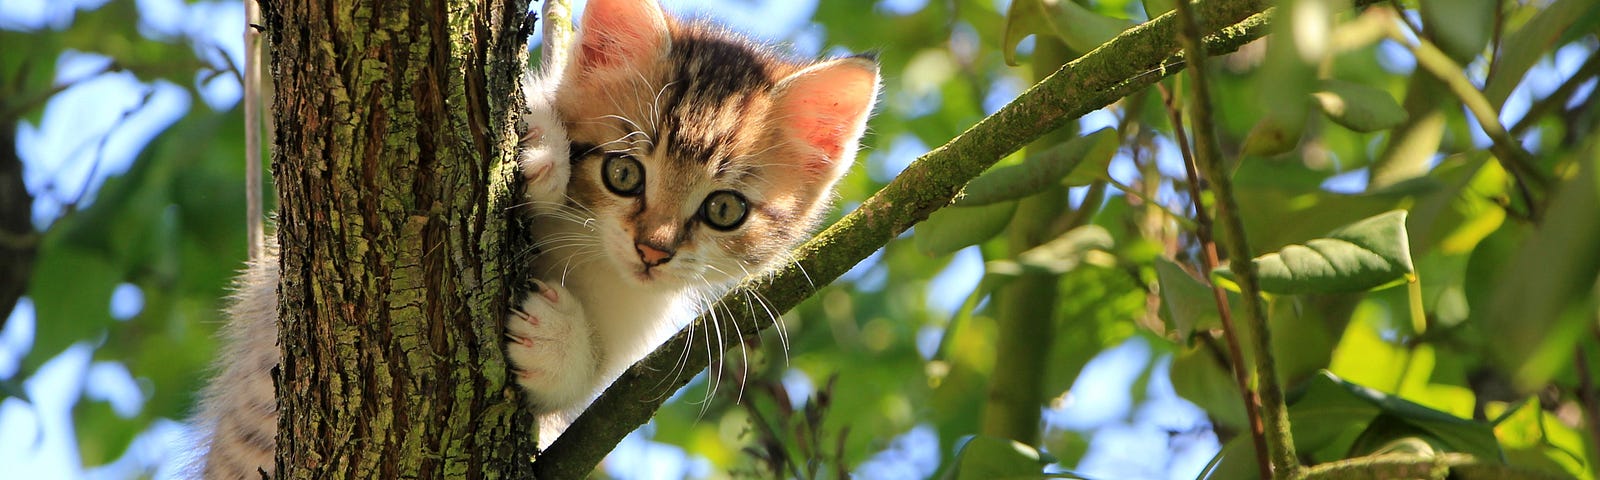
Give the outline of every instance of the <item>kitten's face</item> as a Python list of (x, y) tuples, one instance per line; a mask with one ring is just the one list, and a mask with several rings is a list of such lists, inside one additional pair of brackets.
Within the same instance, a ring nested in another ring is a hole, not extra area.
[(576, 47), (555, 99), (573, 145), (573, 167), (567, 195), (591, 219), (606, 265), (640, 285), (664, 288), (691, 288), (731, 281), (779, 265), (786, 252), (805, 237), (824, 211), (831, 187), (848, 168), (876, 93), (876, 66), (864, 59), (845, 59), (813, 65), (789, 64), (723, 33), (696, 26), (677, 25), (664, 18), (652, 0), (593, 0), (589, 5)]
[(612, 136), (633, 134), (639, 140), (585, 148), (587, 152), (576, 163), (568, 193), (577, 204), (591, 211), (605, 263), (626, 277), (641, 284), (671, 288), (693, 285), (701, 280), (717, 285), (763, 269), (795, 240), (788, 237), (805, 232), (805, 226), (792, 226), (797, 212), (774, 210), (768, 188), (746, 164), (718, 169), (718, 163), (672, 155), (670, 146), (651, 148), (662, 141), (633, 131)]

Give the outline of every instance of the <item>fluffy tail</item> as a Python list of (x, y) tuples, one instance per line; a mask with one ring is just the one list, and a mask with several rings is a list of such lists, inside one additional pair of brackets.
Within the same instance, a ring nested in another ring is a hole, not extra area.
[(232, 305), (227, 311), (228, 322), (220, 333), (222, 342), (215, 366), (215, 375), (204, 390), (197, 420), (205, 435), (209, 448), (197, 468), (205, 480), (260, 480), (270, 477), (273, 467), (278, 415), (271, 372), (279, 363), (277, 311), (278, 258), (275, 249), (268, 248), (269, 253), (252, 264), (238, 279)]

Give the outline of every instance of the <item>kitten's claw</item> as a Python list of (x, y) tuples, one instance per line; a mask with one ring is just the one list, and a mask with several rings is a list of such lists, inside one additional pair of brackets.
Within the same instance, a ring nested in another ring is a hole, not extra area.
[(581, 307), (564, 287), (534, 280), (534, 290), (524, 295), (518, 306), (512, 308), (506, 324), (506, 341), (509, 363), (516, 382), (526, 391), (536, 410), (541, 411), (563, 410), (585, 401), (594, 389), (595, 370), (597, 363), (591, 341), (591, 331)]

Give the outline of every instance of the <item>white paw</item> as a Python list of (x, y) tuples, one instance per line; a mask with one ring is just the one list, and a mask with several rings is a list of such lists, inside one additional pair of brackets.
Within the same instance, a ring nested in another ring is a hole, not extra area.
[(507, 318), (507, 352), (514, 379), (527, 393), (536, 411), (543, 412), (562, 410), (586, 401), (595, 388), (597, 362), (592, 344), (591, 330), (581, 306), (568, 290), (560, 286), (534, 280), (537, 291), (528, 293)]
[(523, 116), (524, 131), (520, 143), (520, 164), (525, 184), (525, 190), (536, 211), (551, 210), (564, 203), (567, 184), (571, 174), (570, 145), (565, 129), (548, 98), (535, 87), (527, 91), (529, 112)]

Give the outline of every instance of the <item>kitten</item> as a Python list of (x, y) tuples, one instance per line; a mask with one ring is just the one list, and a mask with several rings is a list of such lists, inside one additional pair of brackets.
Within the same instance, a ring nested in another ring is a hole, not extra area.
[[(712, 301), (738, 279), (771, 271), (807, 235), (827, 209), (834, 184), (849, 168), (878, 91), (877, 68), (871, 60), (857, 57), (813, 63), (793, 63), (714, 27), (668, 19), (654, 0), (590, 0), (567, 64), (545, 78), (527, 82), (525, 89), (530, 105), (521, 158), (538, 254), (532, 262), (535, 290), (524, 297), (507, 319), (507, 353), (515, 378), (540, 416), (540, 442), (547, 445), (612, 379), (676, 331), (676, 307)], [(203, 477), (210, 479), (261, 478), (258, 469), (272, 470), (277, 418), (270, 371), (278, 362), (276, 322), (277, 260), (269, 256), (242, 274), (224, 337), (218, 377), (206, 388), (199, 421), (213, 432)]]
[(540, 443), (548, 443), (606, 385), (677, 330), (675, 306), (713, 301), (738, 279), (768, 272), (810, 231), (828, 207), (833, 184), (848, 170), (877, 93), (876, 63), (859, 57), (812, 63), (793, 63), (717, 28), (667, 18), (654, 0), (591, 0), (571, 55), (550, 96), (572, 146), (570, 159), (548, 153), (523, 157), (536, 219), (534, 237), (544, 252), (533, 264), (540, 291), (528, 295), (508, 320), (509, 359), (537, 411), (544, 412)]

